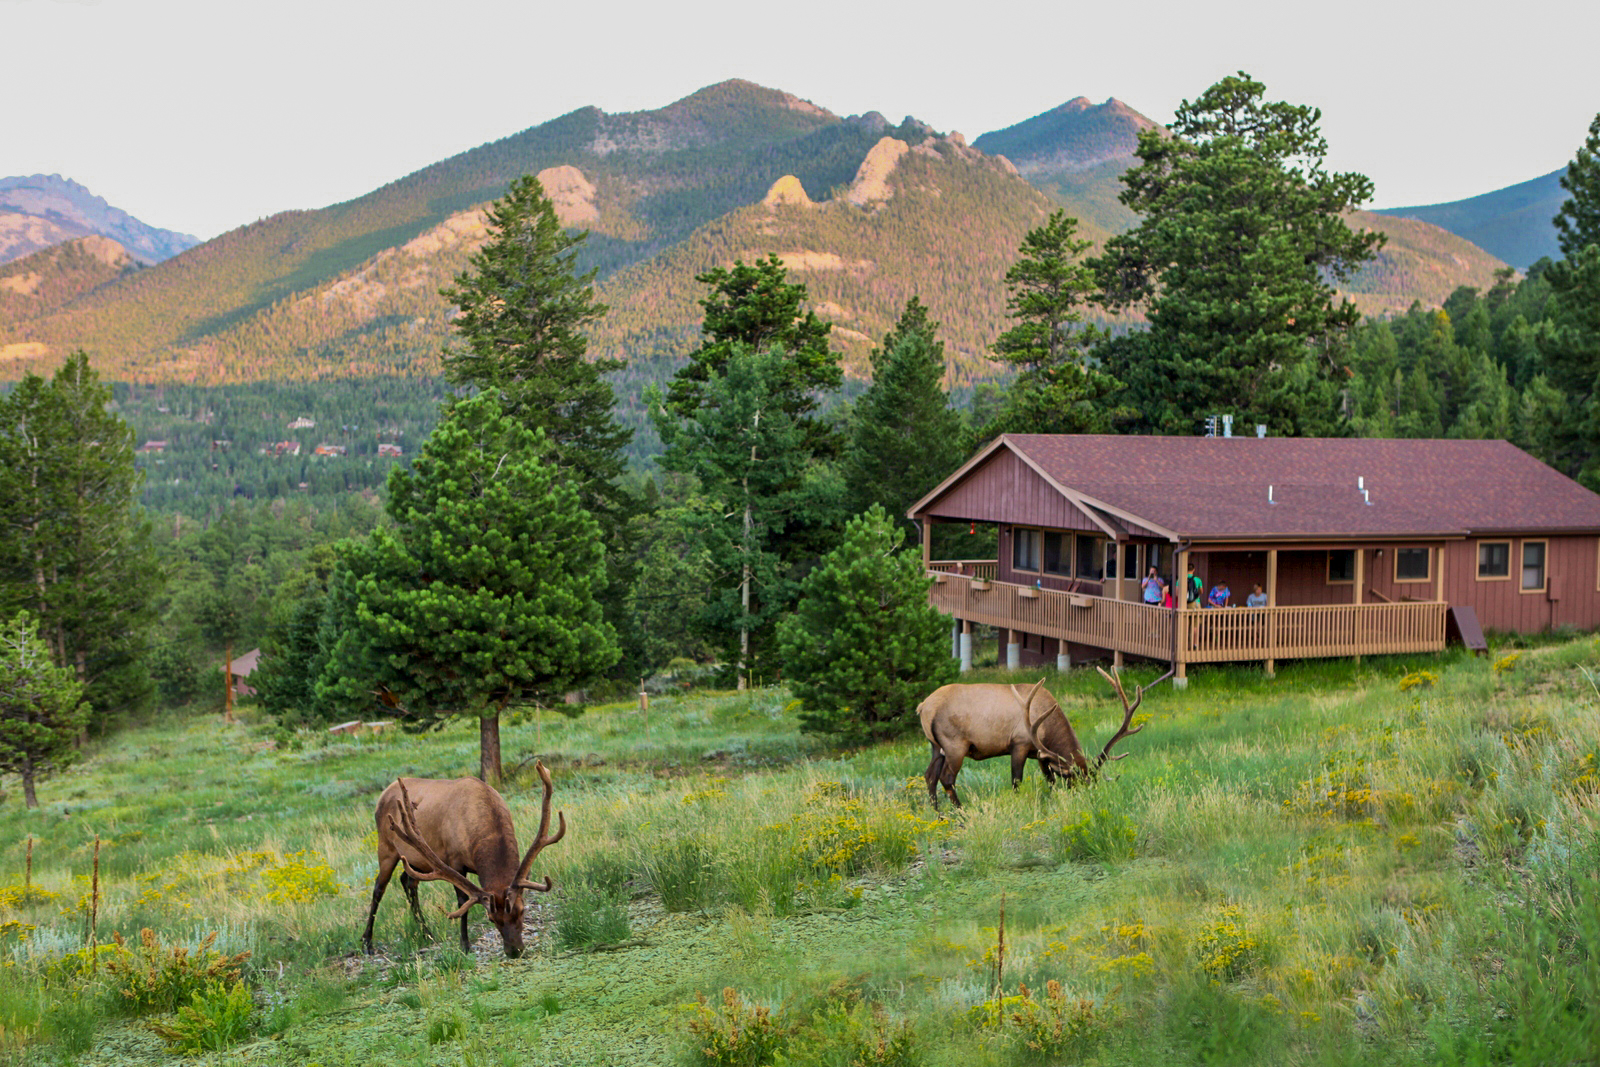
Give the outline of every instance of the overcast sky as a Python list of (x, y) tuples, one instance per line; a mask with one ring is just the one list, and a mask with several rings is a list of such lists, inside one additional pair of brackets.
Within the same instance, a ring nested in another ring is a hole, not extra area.
[(993, 0), (927, 6), (866, 0), (556, 3), (545, 0), (458, 0), (438, 3), (281, 0), (248, 4), (201, 0), (0, 0), (0, 47), (8, 98), (0, 117), (0, 176), (60, 172), (149, 224), (208, 237), (281, 210), (319, 207), (352, 198), (435, 161), (590, 104), (615, 112), (659, 107), (714, 82), (737, 76), (793, 93), (844, 116), (877, 109), (895, 121), (907, 114), (973, 139), (1079, 96), (1120, 99), (1159, 122), (1223, 75), (1243, 69), (1267, 85), (1269, 97), (1321, 107), (1332, 169), (1362, 171), (1377, 183), (1376, 207), (1434, 203), (1475, 195), (1548, 173), (1568, 162), (1600, 107), (1600, 2), (1539, 0), (1495, 6), (1366, 0), (1314, 5), (1292, 0), (1148, 0), (1139, 4)]

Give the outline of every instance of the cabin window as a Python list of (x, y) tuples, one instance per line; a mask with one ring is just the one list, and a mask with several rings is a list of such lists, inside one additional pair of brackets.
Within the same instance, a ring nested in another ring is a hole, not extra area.
[(1103, 579), (1108, 580), (1116, 579), (1119, 575), (1118, 563), (1119, 559), (1118, 546), (1115, 541), (1104, 541), (1104, 560)]
[(1077, 536), (1075, 544), (1075, 568), (1074, 572), (1079, 578), (1096, 579), (1096, 541), (1093, 537), (1085, 536)]
[(1057, 531), (1045, 531), (1043, 535), (1043, 570), (1046, 574), (1071, 575), (1073, 539), (1073, 534)]
[(1034, 529), (1024, 529), (1014, 528), (1012, 533), (1013, 551), (1012, 569), (1019, 571), (1038, 571), (1040, 567), (1041, 531)]
[(1525, 593), (1542, 592), (1546, 589), (1547, 571), (1546, 561), (1547, 549), (1547, 541), (1524, 541), (1521, 546), (1521, 591)]
[(1502, 580), (1510, 578), (1510, 541), (1502, 542), (1480, 542), (1478, 546), (1477, 576), (1478, 580)]
[(1354, 583), (1355, 577), (1355, 550), (1329, 550), (1327, 561), (1327, 584), (1335, 584)]
[(1427, 548), (1397, 548), (1394, 559), (1394, 582), (1408, 582), (1427, 581), (1430, 577), (1430, 564), (1431, 550)]

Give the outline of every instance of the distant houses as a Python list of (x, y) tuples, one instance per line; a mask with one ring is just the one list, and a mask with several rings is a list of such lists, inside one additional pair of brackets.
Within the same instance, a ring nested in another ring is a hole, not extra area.
[(165, 440), (148, 440), (137, 450), (142, 453), (164, 453), (169, 443)]
[(320, 456), (345, 456), (347, 452), (347, 447), (343, 445), (324, 443), (316, 446), (314, 450), (314, 454)]
[(307, 429), (315, 428), (316, 422), (309, 417), (301, 416), (288, 424), (288, 429), (292, 430)]
[(300, 455), (301, 445), (299, 441), (287, 440), (266, 444), (259, 449), (260, 454), (276, 456), (296, 456)]
[(381, 457), (399, 457), (403, 456), (403, 450), (401, 446), (397, 444), (385, 443), (378, 444), (378, 455)]

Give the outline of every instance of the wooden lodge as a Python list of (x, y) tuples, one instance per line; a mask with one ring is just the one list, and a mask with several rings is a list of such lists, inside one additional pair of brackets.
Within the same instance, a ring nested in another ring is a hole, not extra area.
[[(1504, 441), (1039, 435), (1005, 435), (992, 442), (907, 512), (921, 524), (933, 605), (954, 617), (963, 669), (970, 667), (972, 624), (996, 626), (1007, 665), (1068, 667), (1076, 659), (1137, 657), (1172, 662), (1180, 686), (1191, 662), (1264, 661), (1270, 674), (1279, 659), (1439, 651), (1450, 634), (1481, 641), (1482, 628), (1521, 632), (1600, 626), (1600, 497)], [(935, 523), (994, 524), (999, 530), (995, 559), (931, 560), (931, 531)], [(1190, 602), (1185, 576), (1192, 567), (1208, 595), (1222, 581), (1232, 590), (1227, 608)], [(1152, 566), (1172, 591), (1173, 607), (1145, 603), (1143, 580)], [(1244, 606), (1258, 584), (1265, 606)]]

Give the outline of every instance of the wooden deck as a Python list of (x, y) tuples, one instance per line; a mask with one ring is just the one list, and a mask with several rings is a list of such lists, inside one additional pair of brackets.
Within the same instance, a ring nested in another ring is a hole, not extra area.
[[(1194, 608), (1181, 612), (1135, 602), (1042, 589), (953, 573), (941, 563), (932, 564), (931, 604), (955, 618), (1159, 660), (1189, 663), (1315, 658), (1437, 651), (1444, 649), (1447, 605), (1442, 601), (1208, 609)], [(1174, 645), (1174, 626), (1178, 627), (1178, 644)]]

